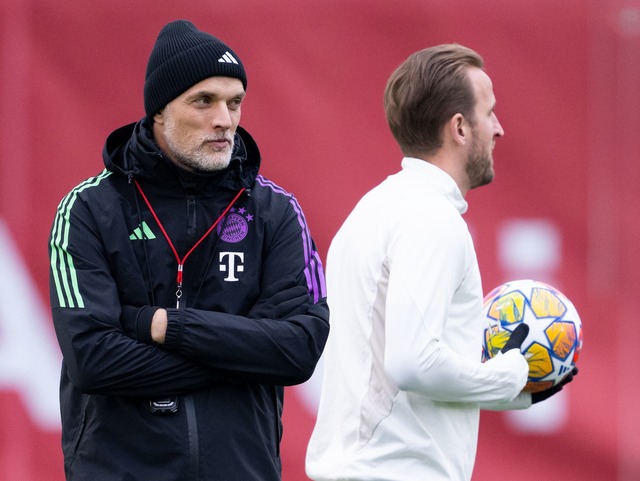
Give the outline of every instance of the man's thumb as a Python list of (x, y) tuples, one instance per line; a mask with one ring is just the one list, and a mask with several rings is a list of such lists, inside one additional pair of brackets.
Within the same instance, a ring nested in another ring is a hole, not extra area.
[(512, 349), (520, 349), (522, 344), (527, 336), (529, 332), (529, 327), (526, 323), (522, 323), (514, 329), (510, 337), (501, 350), (502, 353), (506, 353), (508, 351)]

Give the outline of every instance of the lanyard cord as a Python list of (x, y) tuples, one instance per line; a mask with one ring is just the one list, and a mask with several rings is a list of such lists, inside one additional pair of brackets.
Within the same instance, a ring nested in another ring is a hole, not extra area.
[(179, 308), (179, 301), (182, 294), (183, 267), (187, 259), (191, 254), (204, 240), (214, 229), (226, 215), (233, 205), (245, 190), (244, 187), (239, 191), (212, 225), (181, 259), (174, 245), (160, 220), (137, 180), (133, 179), (135, 184), (166, 240), (173, 253), (177, 263), (177, 276), (176, 280), (177, 284), (176, 298), (177, 298), (176, 308)]

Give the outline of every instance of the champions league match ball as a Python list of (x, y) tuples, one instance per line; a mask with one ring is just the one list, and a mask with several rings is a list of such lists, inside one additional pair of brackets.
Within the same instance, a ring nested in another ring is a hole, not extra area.
[(569, 374), (577, 363), (582, 346), (582, 324), (576, 309), (570, 300), (557, 289), (547, 284), (532, 280), (515, 280), (503, 284), (492, 290), (484, 299), (483, 313), (488, 321), (488, 327), (484, 329), (483, 352), (483, 362), (497, 355), (510, 337), (512, 331), (521, 323), (527, 323), (530, 328), (529, 334), (522, 344), (521, 351), (529, 363), (529, 378), (524, 390), (531, 392), (539, 392), (558, 384)]

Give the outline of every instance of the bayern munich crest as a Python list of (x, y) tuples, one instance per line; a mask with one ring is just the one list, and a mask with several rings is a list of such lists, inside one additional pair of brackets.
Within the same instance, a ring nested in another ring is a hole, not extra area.
[(247, 213), (244, 207), (239, 209), (233, 209), (224, 219), (217, 228), (217, 232), (221, 240), (228, 243), (236, 243), (242, 241), (247, 236), (249, 228), (249, 222), (253, 221), (253, 216)]

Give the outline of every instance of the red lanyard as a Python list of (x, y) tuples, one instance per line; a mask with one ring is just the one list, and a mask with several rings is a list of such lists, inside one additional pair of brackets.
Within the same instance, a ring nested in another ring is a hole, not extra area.
[(218, 218), (213, 224), (185, 255), (182, 259), (179, 256), (175, 247), (167, 233), (164, 227), (143, 191), (139, 183), (134, 179), (135, 184), (142, 197), (145, 202), (168, 243), (172, 251), (177, 262), (177, 275), (176, 308), (179, 308), (179, 304), (182, 293), (183, 267), (187, 259), (190, 255), (203, 241), (213, 230), (225, 216), (246, 188), (242, 188), (231, 201)]

